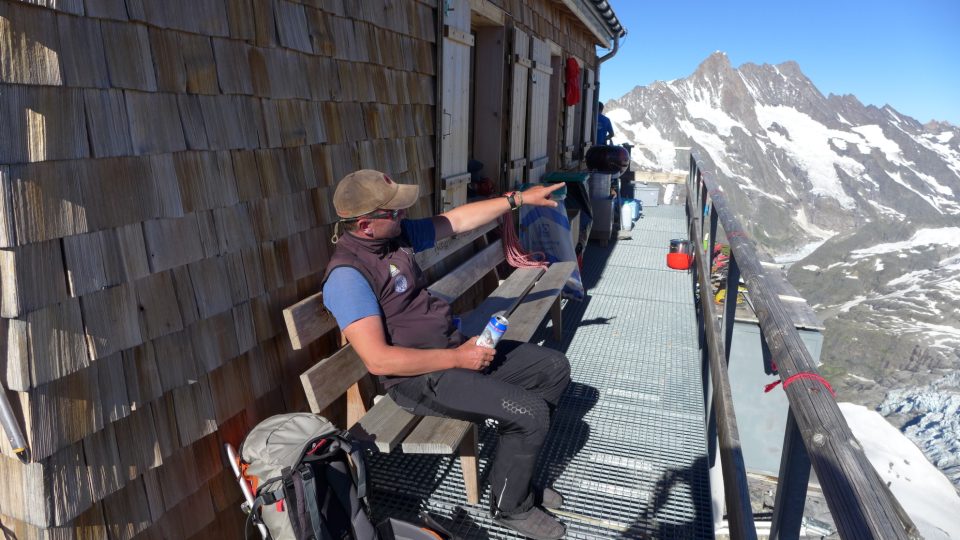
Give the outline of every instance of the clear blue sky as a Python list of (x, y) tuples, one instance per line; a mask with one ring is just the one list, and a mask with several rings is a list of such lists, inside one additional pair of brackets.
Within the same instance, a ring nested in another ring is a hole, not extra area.
[[(726, 52), (734, 68), (744, 63), (775, 64), (793, 59), (823, 94), (854, 94), (863, 104), (888, 105), (920, 121), (945, 120), (960, 126), (960, 0), (862, 0), (732, 1), (684, 0), (662, 1), (634, 0), (608, 0), (629, 34), (621, 42), (620, 52), (601, 67), (600, 99), (604, 101), (620, 97), (638, 85), (686, 77), (714, 50)], [(609, 51), (597, 48), (600, 55)]]

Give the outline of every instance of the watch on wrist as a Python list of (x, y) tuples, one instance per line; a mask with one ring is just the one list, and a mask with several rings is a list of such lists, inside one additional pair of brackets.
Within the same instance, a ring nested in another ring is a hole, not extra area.
[(512, 192), (504, 194), (509, 204), (511, 210), (516, 210), (519, 206), (516, 199), (516, 192)]

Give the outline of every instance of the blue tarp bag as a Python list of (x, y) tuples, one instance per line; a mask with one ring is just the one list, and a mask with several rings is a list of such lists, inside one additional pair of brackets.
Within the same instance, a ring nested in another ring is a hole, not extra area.
[[(577, 261), (575, 250), (572, 242), (571, 229), (564, 202), (561, 198), (556, 208), (536, 206), (520, 206), (520, 231), (521, 243), (524, 249), (529, 252), (543, 252), (549, 262), (568, 261)], [(579, 269), (575, 269), (566, 284), (562, 293), (564, 297), (582, 300), (584, 296), (584, 289)]]

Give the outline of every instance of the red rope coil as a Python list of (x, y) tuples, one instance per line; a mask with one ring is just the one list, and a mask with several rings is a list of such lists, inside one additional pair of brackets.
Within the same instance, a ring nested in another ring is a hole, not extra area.
[(515, 231), (515, 226), (511, 210), (502, 216), (502, 222), (500, 227), (505, 259), (513, 268), (547, 268), (548, 264), (546, 260), (546, 255), (542, 252), (527, 253), (522, 250), (519, 240)]

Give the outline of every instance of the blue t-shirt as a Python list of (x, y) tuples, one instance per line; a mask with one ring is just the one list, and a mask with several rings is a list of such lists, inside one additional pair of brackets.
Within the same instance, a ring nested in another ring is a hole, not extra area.
[[(364, 276), (356, 269), (344, 266), (334, 269), (323, 286), (323, 303), (335, 318), (341, 330), (360, 319), (382, 313), (376, 296)], [(413, 220), (401, 220), (402, 234), (417, 253), (435, 246), (436, 231), (431, 218)]]
[(597, 139), (594, 144), (599, 145), (603, 145), (607, 144), (607, 137), (613, 135), (613, 131), (612, 124), (608, 117), (602, 114), (598, 114), (597, 127)]

